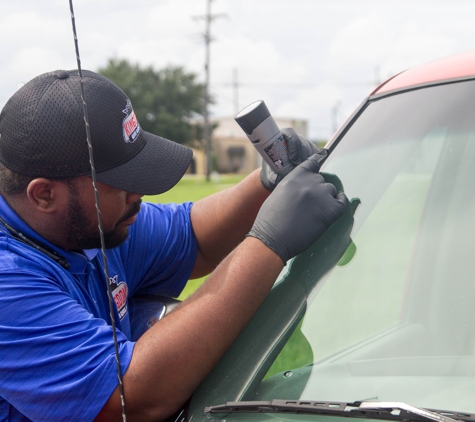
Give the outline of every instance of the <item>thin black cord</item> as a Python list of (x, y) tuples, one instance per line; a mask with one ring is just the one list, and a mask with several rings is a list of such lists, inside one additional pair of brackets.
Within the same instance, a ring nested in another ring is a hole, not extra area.
[(115, 351), (115, 356), (117, 365), (119, 386), (122, 410), (122, 416), (123, 422), (126, 422), (125, 399), (121, 367), (119, 355), (117, 336), (117, 329), (115, 320), (112, 290), (109, 281), (108, 263), (106, 254), (101, 214), (96, 179), (96, 173), (94, 163), (92, 141), (91, 143), (90, 129), (86, 102), (85, 98), (80, 56), (72, 0), (69, 0), (73, 33), (76, 53), (77, 63), (80, 80), (81, 94), (88, 146), (92, 180), (94, 190), (95, 202), (97, 212), (102, 254), (104, 263), (104, 271), (106, 279), (109, 303), (109, 307), (112, 327)]

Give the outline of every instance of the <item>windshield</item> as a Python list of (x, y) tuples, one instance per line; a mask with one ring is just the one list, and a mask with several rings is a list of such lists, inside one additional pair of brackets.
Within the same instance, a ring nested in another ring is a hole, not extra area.
[[(351, 236), (357, 254), (348, 256), (324, 276), (315, 281), (309, 294), (303, 318), (260, 384), (245, 400), (295, 399), (349, 402), (371, 400), (406, 402), (419, 407), (475, 412), (475, 187), (475, 81), (469, 81), (420, 89), (371, 101), (330, 155), (322, 171), (337, 175), (349, 199), (358, 197), (361, 202), (355, 214)], [(324, 264), (325, 254), (311, 253), (289, 265), (289, 273), (305, 274), (305, 268)]]

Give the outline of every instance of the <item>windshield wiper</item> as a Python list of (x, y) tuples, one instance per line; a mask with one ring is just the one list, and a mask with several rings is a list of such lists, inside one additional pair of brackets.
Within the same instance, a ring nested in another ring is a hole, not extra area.
[(436, 410), (421, 409), (404, 403), (392, 402), (355, 402), (351, 403), (339, 402), (273, 400), (271, 401), (258, 401), (228, 402), (224, 404), (204, 408), (206, 413), (291, 413), (342, 416), (360, 418), (373, 418), (394, 421), (406, 420), (428, 422), (426, 421), (447, 422), (453, 422), (460, 421), (475, 422), (475, 415), (459, 412)]

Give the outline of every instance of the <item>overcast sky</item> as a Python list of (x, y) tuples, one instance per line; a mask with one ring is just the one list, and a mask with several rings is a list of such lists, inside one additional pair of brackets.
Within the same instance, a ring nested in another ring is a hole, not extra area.
[[(211, 30), (214, 40), (211, 46), (211, 91), (217, 101), (212, 110), (212, 117), (229, 116), (255, 100), (263, 99), (274, 116), (307, 119), (311, 138), (329, 138), (334, 130), (372, 90), (378, 82), (409, 67), (449, 55), (475, 49), (475, 0), (243, 0), (212, 0), (211, 11), (215, 17)], [(159, 69), (169, 65), (180, 65), (204, 78), (205, 45), (203, 36), (205, 22), (195, 17), (206, 15), (207, 0), (73, 0), (83, 69), (97, 70), (112, 57), (123, 58)], [(0, 108), (20, 86), (38, 74), (52, 70), (76, 68), (68, 0), (0, 0), (0, 51), (2, 59), (0, 70)]]

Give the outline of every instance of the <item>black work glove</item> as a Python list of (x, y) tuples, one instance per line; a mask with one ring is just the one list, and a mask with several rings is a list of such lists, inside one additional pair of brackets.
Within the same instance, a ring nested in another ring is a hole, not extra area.
[[(293, 128), (285, 128), (281, 130), (286, 142), (292, 169), (314, 154), (320, 150), (315, 145), (306, 138), (297, 134)], [(272, 192), (280, 181), (285, 177), (276, 173), (271, 169), (264, 160), (263, 163), (260, 175), (261, 181), (264, 186), (267, 190)], [(327, 154), (328, 150), (320, 149), (321, 154)]]
[(343, 192), (337, 193), (335, 186), (325, 181), (322, 175), (318, 173), (323, 157), (319, 154), (314, 154), (285, 177), (263, 204), (252, 228), (248, 235), (259, 239), (267, 246), (279, 255), (285, 263), (289, 259), (303, 252), (315, 242), (336, 219), (342, 215), (348, 202), (346, 196)]

